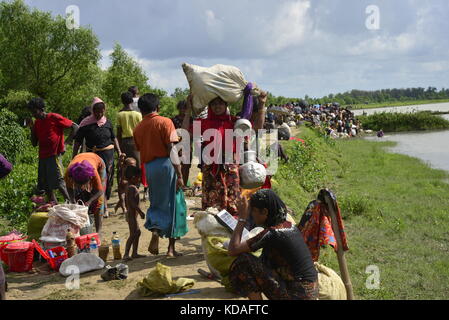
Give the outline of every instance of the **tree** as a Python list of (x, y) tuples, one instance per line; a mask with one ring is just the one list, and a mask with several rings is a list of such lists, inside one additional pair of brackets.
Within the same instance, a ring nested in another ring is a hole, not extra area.
[[(148, 83), (148, 78), (140, 65), (124, 50), (120, 44), (116, 43), (113, 51), (110, 56), (112, 63), (106, 72), (105, 81), (103, 87), (106, 99), (110, 103), (114, 106), (121, 106), (121, 93), (127, 91), (130, 86), (137, 86), (140, 92), (149, 92), (151, 89)], [(159, 92), (159, 96), (163, 92)]]
[(93, 80), (100, 56), (98, 47), (100, 42), (90, 29), (82, 27), (78, 29), (67, 29), (65, 17), (59, 16), (53, 18), (49, 12), (43, 12), (36, 9), (32, 10), (24, 4), (23, 0), (16, 0), (12, 2), (0, 2), (0, 60), (0, 70), (2, 70), (0, 85), (0, 95), (5, 96), (10, 90), (17, 91), (27, 91), (34, 95), (44, 98), (53, 111), (65, 114), (74, 113), (81, 101), (67, 103), (76, 93), (79, 87)]

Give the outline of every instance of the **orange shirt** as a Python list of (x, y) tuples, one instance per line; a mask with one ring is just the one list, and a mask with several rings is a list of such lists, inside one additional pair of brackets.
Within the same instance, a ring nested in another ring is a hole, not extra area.
[(105, 169), (105, 165), (103, 161), (97, 154), (93, 153), (80, 153), (74, 157), (74, 158), (70, 163), (67, 168), (64, 178), (67, 188), (75, 189), (75, 185), (73, 179), (69, 175), (69, 169), (73, 164), (81, 162), (85, 160), (91, 164), (95, 170), (95, 176), (91, 180), (89, 184), (89, 189), (91, 189), (87, 191), (95, 190), (99, 191), (103, 191), (103, 187), (102, 180), (99, 174)]
[(134, 130), (133, 134), (136, 147), (140, 153), (141, 163), (149, 163), (157, 158), (161, 158), (170, 157), (166, 146), (171, 143), (175, 143), (179, 141), (173, 122), (168, 118), (160, 116), (157, 112), (146, 115)]

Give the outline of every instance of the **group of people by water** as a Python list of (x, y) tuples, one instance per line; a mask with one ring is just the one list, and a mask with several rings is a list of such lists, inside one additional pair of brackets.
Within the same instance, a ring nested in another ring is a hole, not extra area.
[(293, 126), (307, 121), (317, 127), (321, 127), (325, 128), (327, 134), (332, 138), (341, 138), (354, 137), (360, 134), (362, 129), (362, 124), (355, 116), (348, 107), (343, 108), (339, 103), (330, 103), (310, 105), (305, 102), (298, 103), (292, 102), (280, 106), (272, 105), (268, 108), (267, 123), (279, 129), (289, 123)]
[[(216, 133), (211, 140), (202, 142), (201, 149), (213, 143), (218, 159), (228, 151), (236, 156), (236, 141), (226, 141), (225, 129), (233, 129), (238, 117), (231, 115), (227, 102), (220, 97), (212, 99), (207, 106), (207, 118), (194, 119), (192, 115), (192, 96), (178, 103), (179, 114), (172, 119), (160, 116), (160, 102), (157, 96), (149, 93), (139, 96), (137, 88), (132, 87), (121, 95), (123, 107), (118, 114), (116, 131), (107, 116), (106, 102), (95, 96), (90, 107), (84, 109), (78, 124), (58, 114), (45, 112), (45, 101), (40, 98), (33, 98), (27, 105), (36, 121), (28, 119), (33, 144), (39, 148), (38, 189), (46, 191), (49, 201), (56, 202), (55, 190), (59, 190), (65, 199), (73, 203), (82, 200), (94, 217), (96, 230), (100, 234), (102, 227), (102, 220), (108, 212), (108, 201), (111, 197), (115, 168), (118, 160), (118, 190), (121, 203), (117, 206), (124, 209), (130, 232), (124, 257), (128, 260), (141, 257), (138, 253), (138, 245), (141, 234), (137, 220), (139, 216), (145, 220), (144, 227), (152, 233), (148, 251), (155, 255), (159, 254), (159, 238), (164, 237), (169, 239), (167, 256), (177, 257), (183, 255), (175, 249), (175, 242), (187, 233), (186, 212), (179, 203), (187, 184), (191, 164), (179, 161), (182, 154), (175, 146), (181, 141), (176, 129), (182, 128), (191, 132), (194, 120), (200, 121), (202, 135), (206, 130), (214, 129)], [(317, 275), (310, 253), (298, 228), (287, 221), (287, 210), (285, 205), (268, 184), (248, 197), (244, 196), (240, 187), (239, 162), (214, 161), (210, 163), (199, 163), (202, 174), (202, 209), (213, 207), (230, 213), (239, 221), (230, 241), (229, 254), (238, 257), (230, 268), (230, 279), (234, 289), (241, 295), (253, 299), (260, 299), (263, 292), (269, 299), (318, 299)], [(255, 130), (263, 128), (265, 123), (267, 94), (263, 92), (257, 97), (251, 122)], [(250, 222), (255, 226), (263, 226), (265, 231), (247, 241), (241, 241), (242, 230)], [(70, 140), (74, 140), (72, 159), (65, 171), (62, 164), (62, 157)], [(139, 189), (143, 184), (150, 203), (147, 213), (142, 211)], [(261, 248), (263, 252), (260, 259), (248, 254)], [(64, 142), (64, 129), (70, 129), (69, 138)]]

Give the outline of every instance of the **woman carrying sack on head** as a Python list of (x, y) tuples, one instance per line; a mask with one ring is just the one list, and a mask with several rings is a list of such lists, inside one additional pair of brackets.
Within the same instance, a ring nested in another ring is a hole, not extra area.
[(67, 169), (64, 177), (71, 202), (75, 203), (81, 199), (85, 205), (89, 207), (89, 213), (94, 215), (96, 231), (100, 233), (102, 225), (102, 219), (105, 209), (105, 194), (107, 179), (106, 165), (102, 159), (96, 153), (82, 153), (74, 157)]
[[(234, 137), (232, 141), (226, 141), (225, 130), (233, 130), (236, 121), (239, 119), (231, 115), (228, 107), (228, 103), (221, 98), (218, 97), (209, 102), (208, 109), (208, 114), (206, 119), (201, 119), (201, 134), (204, 140), (202, 147), (205, 149), (205, 155), (201, 154), (202, 172), (202, 210), (212, 207), (222, 210), (225, 209), (233, 215), (237, 215), (237, 197), (240, 193), (239, 161), (236, 158), (236, 142)], [(262, 129), (265, 116), (265, 105), (267, 96), (264, 91), (259, 97), (259, 107), (256, 113), (253, 114), (254, 130)], [(192, 95), (187, 100), (187, 110), (183, 125), (183, 129), (189, 130), (189, 121), (192, 109)], [(230, 154), (233, 159), (228, 159)]]
[(114, 173), (114, 150), (116, 150), (120, 158), (125, 158), (126, 156), (121, 150), (118, 141), (115, 136), (112, 124), (105, 116), (106, 107), (104, 102), (100, 99), (96, 97), (93, 101), (92, 106), (92, 115), (88, 116), (80, 123), (80, 127), (76, 135), (73, 151), (73, 158), (77, 155), (84, 138), (86, 142), (87, 151), (95, 153), (102, 158), (106, 166), (107, 178), (107, 186), (105, 192), (105, 217), (109, 216), (108, 215), (107, 200), (110, 198), (112, 190)]

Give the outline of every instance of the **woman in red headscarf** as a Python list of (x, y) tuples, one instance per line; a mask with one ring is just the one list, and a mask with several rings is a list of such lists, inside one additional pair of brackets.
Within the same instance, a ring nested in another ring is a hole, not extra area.
[[(206, 119), (201, 119), (201, 133), (203, 140), (201, 156), (202, 170), (202, 206), (203, 210), (212, 207), (222, 210), (224, 209), (233, 215), (237, 215), (237, 198), (240, 193), (239, 159), (236, 159), (236, 141), (233, 135), (230, 131), (226, 135), (226, 130), (233, 130), (237, 117), (231, 115), (228, 107), (228, 103), (221, 98), (217, 97), (209, 102), (208, 107), (208, 115)], [(253, 114), (254, 130), (262, 129), (265, 115), (266, 92), (262, 92), (259, 98), (259, 107), (257, 113)], [(187, 102), (187, 113), (186, 118), (189, 119), (192, 107), (192, 100), (190, 95)], [(187, 129), (184, 123), (182, 128)]]

